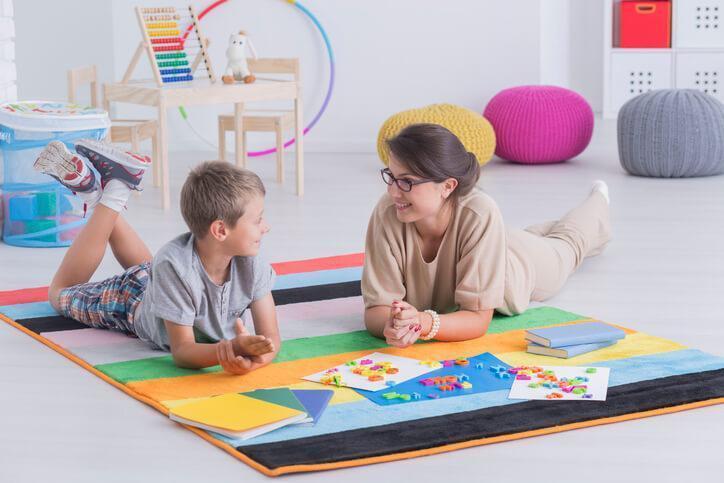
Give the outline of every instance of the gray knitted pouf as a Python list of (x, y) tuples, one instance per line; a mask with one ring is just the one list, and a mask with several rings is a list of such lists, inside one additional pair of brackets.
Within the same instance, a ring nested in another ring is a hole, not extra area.
[(632, 175), (669, 178), (706, 176), (724, 173), (724, 105), (713, 97), (695, 90), (683, 89), (667, 89), (648, 92), (631, 99), (620, 110), (618, 116), (618, 144), (620, 161), (623, 168)]

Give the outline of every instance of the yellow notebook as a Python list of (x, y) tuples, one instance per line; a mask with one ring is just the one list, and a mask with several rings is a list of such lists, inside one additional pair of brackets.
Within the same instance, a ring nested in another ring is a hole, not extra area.
[(197, 427), (233, 438), (242, 439), (248, 439), (287, 425), (300, 421), (308, 417), (308, 413), (238, 394), (233, 393), (222, 395), (172, 408), (169, 415), (171, 419), (181, 423)]

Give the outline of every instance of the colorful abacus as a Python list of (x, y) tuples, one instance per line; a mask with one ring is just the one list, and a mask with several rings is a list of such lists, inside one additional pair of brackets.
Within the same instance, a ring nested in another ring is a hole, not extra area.
[[(206, 42), (200, 31), (198, 20), (192, 6), (179, 11), (174, 7), (136, 8), (137, 15), (144, 39), (144, 45), (148, 53), (156, 81), (159, 86), (170, 83), (191, 81), (197, 78), (207, 78), (214, 82), (215, 78), (206, 49)], [(203, 72), (199, 75), (195, 75), (198, 70)]]

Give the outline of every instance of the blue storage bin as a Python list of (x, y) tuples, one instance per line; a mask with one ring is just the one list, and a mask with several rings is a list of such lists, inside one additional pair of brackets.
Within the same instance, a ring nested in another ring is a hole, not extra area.
[(50, 141), (61, 140), (72, 150), (75, 141), (85, 138), (99, 140), (104, 138), (110, 123), (107, 113), (103, 110), (61, 102), (27, 101), (0, 104), (0, 148), (3, 158), (2, 210), (2, 237), (4, 242), (11, 245), (31, 247), (48, 247), (69, 246), (86, 221), (82, 202), (68, 190), (50, 177), (35, 171), (33, 164), (40, 152)]

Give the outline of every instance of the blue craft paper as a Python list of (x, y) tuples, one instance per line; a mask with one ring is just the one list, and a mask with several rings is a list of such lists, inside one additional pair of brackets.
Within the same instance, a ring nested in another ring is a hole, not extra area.
[[(396, 392), (402, 394), (411, 394), (415, 391), (421, 395), (420, 401), (431, 401), (427, 394), (436, 394), (441, 399), (479, 393), (509, 389), (513, 386), (514, 374), (510, 378), (500, 379), (490, 370), (491, 366), (503, 366), (506, 370), (512, 368), (490, 353), (486, 352), (468, 359), (470, 365), (466, 366), (454, 365), (450, 367), (443, 367), (399, 384), (377, 391), (368, 391), (357, 389), (355, 391), (378, 405), (395, 405), (416, 402), (416, 400), (405, 401), (401, 399), (386, 399), (381, 396), (389, 392)], [(418, 381), (424, 379), (452, 375), (460, 375), (465, 374), (469, 377), (468, 381), (474, 386), (470, 389), (456, 389), (452, 391), (440, 391), (436, 385), (425, 386)], [(483, 368), (479, 370), (475, 367), (477, 363), (483, 363)]]
[(316, 424), (324, 411), (327, 407), (330, 400), (334, 394), (334, 390), (321, 390), (305, 389), (301, 390), (293, 389), (292, 392), (306, 409), (308, 414), (313, 418), (313, 424)]

